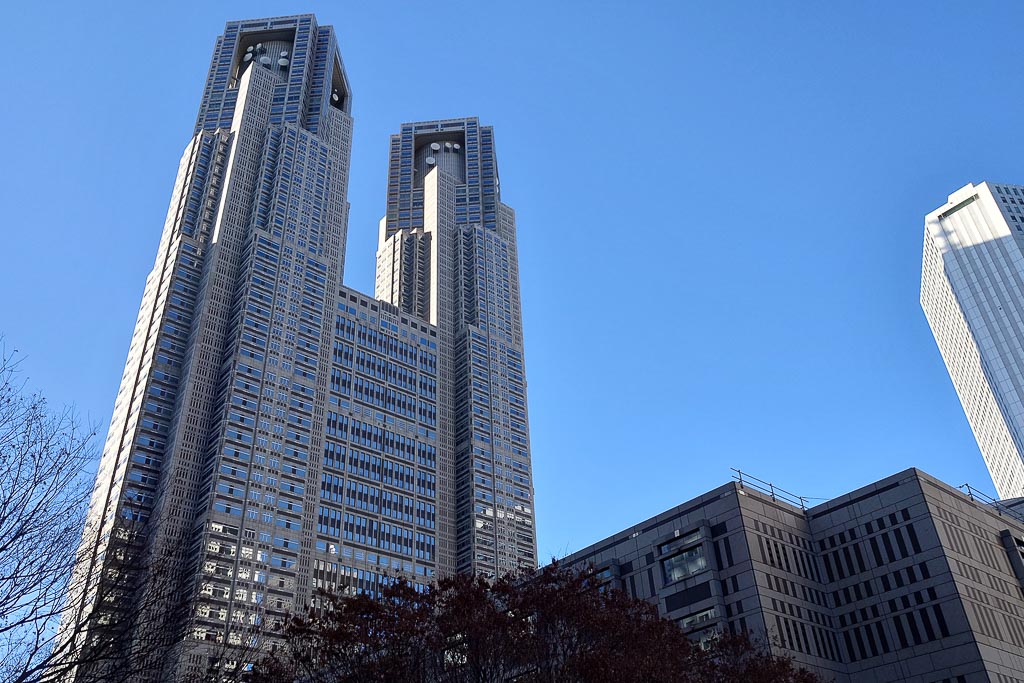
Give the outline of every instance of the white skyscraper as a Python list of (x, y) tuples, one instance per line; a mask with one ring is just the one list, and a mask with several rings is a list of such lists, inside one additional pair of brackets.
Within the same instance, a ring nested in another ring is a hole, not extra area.
[(1024, 496), (1024, 187), (986, 183), (977, 185), (969, 184), (950, 195), (947, 203), (926, 216), (922, 272), (921, 303), (1000, 498)]

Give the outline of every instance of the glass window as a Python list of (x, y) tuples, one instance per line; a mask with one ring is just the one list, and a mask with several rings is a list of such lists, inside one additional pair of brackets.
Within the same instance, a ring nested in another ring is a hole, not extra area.
[(686, 628), (694, 626), (714, 619), (716, 615), (716, 611), (714, 607), (685, 617), (679, 621), (681, 627)]
[(707, 565), (702, 544), (681, 551), (676, 554), (666, 558), (661, 561), (666, 583), (674, 582), (704, 570)]

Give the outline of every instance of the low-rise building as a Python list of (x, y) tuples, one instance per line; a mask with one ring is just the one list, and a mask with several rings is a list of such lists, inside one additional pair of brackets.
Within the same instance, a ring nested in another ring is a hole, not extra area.
[(802, 666), (838, 683), (910, 681), (921, 683), (1024, 683), (1024, 518), (1011, 502), (999, 503), (973, 492), (964, 493), (912, 468), (814, 507), (746, 475), (567, 557), (565, 564), (591, 563), (602, 576), (631, 595), (658, 603), (659, 611), (701, 639), (717, 630), (744, 631), (766, 641), (774, 653), (790, 656)]

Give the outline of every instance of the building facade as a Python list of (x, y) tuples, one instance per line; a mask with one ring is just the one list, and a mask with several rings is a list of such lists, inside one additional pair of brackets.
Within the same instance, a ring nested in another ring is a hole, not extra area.
[(445, 485), (440, 494), (444, 509), (454, 511), (444, 543), (453, 550), (456, 570), (494, 576), (525, 566), (536, 566), (536, 542), (515, 222), (514, 211), (501, 201), (493, 131), (473, 118), (406, 124), (391, 139), (386, 216), (380, 222), (376, 285), (377, 297), (438, 326), (441, 343), (442, 425), (439, 437), (452, 459), (442, 463)]
[(1024, 496), (1024, 309), (1024, 187), (987, 183), (969, 184), (952, 194), (945, 205), (926, 215), (921, 293), (921, 303), (941, 353), (999, 495), (1004, 498)]
[[(304, 15), (228, 23), (217, 41), (192, 138), (182, 157), (153, 271), (148, 280), (91, 499), (88, 520), (61, 625), (60, 643), (75, 655), (113, 640), (139, 669), (138, 680), (176, 680), (217, 667), (228, 671), (253, 660), (267, 644), (265, 630), (313, 601), (315, 588), (370, 590), (397, 573), (420, 585), (455, 569), (499, 571), (535, 561), (514, 223), (510, 210), (498, 203), (492, 132), (470, 119), (461, 120), (465, 165), (434, 176), (432, 204), (465, 220), (445, 221), (428, 256), (416, 262), (451, 286), (418, 289), (432, 297), (430, 311), (394, 295), (378, 300), (342, 285), (349, 206), (347, 196), (352, 128), (351, 93), (333, 30)], [(486, 444), (487, 485), (466, 481), (468, 459), (455, 445)], [(102, 656), (76, 672), (78, 680), (102, 680), (116, 657)], [(462, 279), (449, 262), (466, 243), (474, 277)], [(415, 191), (402, 185), (399, 215), (412, 195), (423, 198), (422, 182)], [(398, 261), (392, 274), (405, 279), (404, 261)]]
[(676, 621), (696, 639), (720, 630), (751, 633), (767, 643), (774, 653), (791, 657), (800, 665), (838, 683), (905, 681), (916, 683), (1020, 683), (1024, 674), (1024, 516), (1008, 506), (984, 502), (962, 493), (913, 468), (809, 509), (788, 503), (768, 488), (735, 481), (566, 557), (566, 564), (591, 565), (604, 579), (634, 596), (656, 602), (661, 614)]

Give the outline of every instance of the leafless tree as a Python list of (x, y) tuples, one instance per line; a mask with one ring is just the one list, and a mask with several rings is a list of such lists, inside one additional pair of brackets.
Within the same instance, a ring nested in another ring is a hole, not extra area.
[[(73, 409), (52, 410), (41, 395), (27, 391), (19, 371), (18, 352), (6, 349), (0, 336), (0, 683), (111, 683), (162, 680), (174, 628), (168, 628), (181, 617), (187, 619), (188, 606), (181, 598), (182, 583), (174, 556), (156, 557), (146, 543), (156, 526), (120, 517), (104, 529), (100, 553), (100, 529), (85, 526), (97, 450), (91, 445), (95, 430), (83, 428)], [(189, 652), (201, 650), (208, 667), (189, 676), (194, 683), (228, 683), (245, 678), (244, 664), (261, 657), (263, 642), (262, 626), (235, 633), (230, 644), (225, 636), (213, 644), (179, 640), (177, 646)]]
[(0, 680), (13, 682), (39, 679), (51, 658), (61, 610), (80, 538), (90, 487), (85, 473), (95, 454), (89, 443), (94, 432), (81, 426), (72, 408), (52, 411), (41, 395), (27, 392), (19, 376), (16, 352), (8, 351), (0, 338)]

